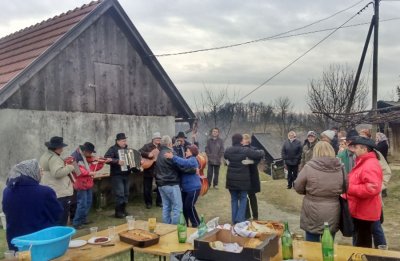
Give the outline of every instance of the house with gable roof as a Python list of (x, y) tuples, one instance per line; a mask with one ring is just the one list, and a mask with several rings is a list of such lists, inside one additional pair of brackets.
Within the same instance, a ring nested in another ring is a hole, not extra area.
[(98, 155), (103, 155), (107, 148), (115, 143), (115, 135), (121, 131), (127, 134), (129, 147), (137, 149), (150, 140), (153, 132), (160, 131), (162, 135), (175, 135), (175, 121), (186, 121), (191, 125), (196, 117), (131, 21), (117, 0), (100, 0), (85, 5), (4, 37), (0, 39), (0, 142), (4, 151), (0, 155), (0, 191), (2, 191), (8, 172), (13, 165), (25, 159), (38, 158), (46, 149), (43, 143), (53, 136), (62, 136), (68, 145), (64, 151), (66, 157), (80, 144), (89, 141), (95, 144)]

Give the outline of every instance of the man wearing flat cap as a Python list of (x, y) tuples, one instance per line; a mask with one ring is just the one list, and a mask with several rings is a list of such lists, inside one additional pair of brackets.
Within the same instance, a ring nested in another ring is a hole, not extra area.
[(374, 150), (375, 146), (375, 142), (369, 138), (363, 137), (356, 137), (348, 146), (354, 146), (354, 153), (356, 157), (355, 165), (348, 175), (348, 183), (347, 198), (349, 205), (349, 210), (353, 219), (354, 227), (354, 233), (353, 240), (355, 246), (372, 248), (372, 237), (373, 225), (376, 221), (380, 220), (382, 208), (382, 204), (380, 195), (383, 177), (382, 169), (380, 165), (376, 154)]
[(107, 163), (110, 165), (110, 173), (112, 185), (113, 193), (116, 197), (115, 200), (116, 204), (115, 209), (115, 218), (123, 218), (128, 214), (126, 211), (126, 206), (128, 202), (129, 192), (129, 176), (130, 170), (123, 171), (121, 168), (125, 164), (124, 160), (119, 158), (118, 150), (128, 148), (127, 142), (127, 138), (124, 133), (118, 133), (116, 136), (116, 141), (114, 145), (109, 148), (104, 157), (107, 158), (111, 158), (111, 161)]
[(70, 210), (70, 206), (73, 193), (73, 184), (69, 176), (72, 175), (72, 171), (74, 170), (74, 166), (67, 164), (66, 166), (62, 157), (61, 159), (61, 153), (63, 152), (63, 148), (67, 146), (63, 141), (63, 137), (54, 136), (47, 142), (45, 142), (45, 146), (49, 149), (40, 157), (39, 164), (43, 170), (42, 184), (51, 187), (56, 193), (57, 199), (63, 208), (63, 212), (58, 222), (58, 225), (65, 226), (67, 225)]
[[(139, 151), (141, 153), (142, 159), (149, 160), (149, 166), (146, 168), (144, 168), (143, 175), (143, 191), (144, 201), (147, 209), (151, 209), (153, 201), (152, 197), (153, 185), (153, 181), (155, 178), (155, 166), (160, 147), (161, 136), (160, 132), (155, 132), (152, 136), (152, 141), (144, 145)], [(162, 203), (161, 196), (157, 186), (156, 190), (157, 194), (156, 201), (156, 206), (162, 207)]]

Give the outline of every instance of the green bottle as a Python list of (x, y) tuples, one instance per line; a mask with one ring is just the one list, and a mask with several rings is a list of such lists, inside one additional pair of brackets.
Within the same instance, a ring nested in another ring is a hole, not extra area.
[(331, 235), (328, 222), (324, 222), (324, 231), (323, 233), (321, 242), (322, 246), (322, 253), (323, 261), (333, 261), (334, 259), (334, 241), (332, 235)]
[(204, 216), (202, 214), (201, 217), (200, 223), (198, 227), (198, 236), (201, 237), (207, 232), (207, 227), (204, 220)]
[(179, 243), (185, 243), (187, 239), (187, 226), (186, 221), (183, 214), (182, 209), (180, 212), (179, 224), (178, 222), (177, 227), (178, 239)]
[(284, 231), (281, 238), (282, 246), (282, 259), (285, 260), (293, 259), (293, 249), (292, 238), (291, 234), (289, 230), (289, 226), (287, 221), (283, 223), (285, 226)]

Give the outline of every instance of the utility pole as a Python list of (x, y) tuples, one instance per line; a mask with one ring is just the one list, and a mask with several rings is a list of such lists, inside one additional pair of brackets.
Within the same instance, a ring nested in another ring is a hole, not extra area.
[[(374, 14), (375, 18), (374, 25), (374, 38), (373, 59), (373, 75), (372, 96), (372, 111), (377, 109), (377, 99), (378, 79), (378, 43), (379, 23), (379, 4), (380, 0), (375, 0), (374, 3)], [(377, 112), (376, 111), (373, 113), (375, 114)]]

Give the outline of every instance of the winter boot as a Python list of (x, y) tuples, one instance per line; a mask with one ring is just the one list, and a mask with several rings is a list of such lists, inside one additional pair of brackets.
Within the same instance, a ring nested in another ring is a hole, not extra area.
[(125, 217), (122, 207), (122, 205), (120, 204), (116, 206), (115, 209), (115, 218), (121, 218), (121, 219)]

